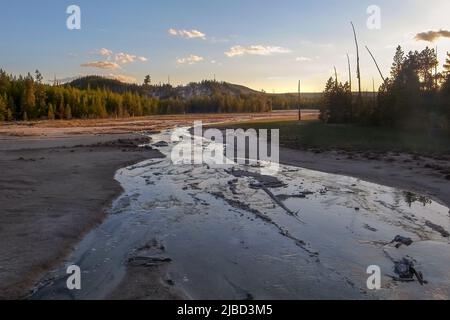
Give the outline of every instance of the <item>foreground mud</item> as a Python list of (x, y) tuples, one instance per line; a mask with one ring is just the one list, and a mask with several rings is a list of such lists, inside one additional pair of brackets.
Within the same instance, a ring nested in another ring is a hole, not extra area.
[[(62, 298), (85, 299), (98, 299), (112, 297), (146, 298), (154, 282), (144, 274), (163, 270), (165, 275), (160, 282), (176, 292), (183, 292), (179, 297), (201, 299), (445, 299), (450, 297), (450, 280), (449, 209), (429, 199), (407, 192), (343, 176), (321, 173), (284, 165), (276, 176), (264, 176), (256, 165), (213, 169), (209, 166), (175, 165), (168, 158), (150, 160), (118, 171), (116, 177), (126, 192), (114, 202), (110, 217), (82, 241), (65, 265), (48, 275), (35, 294), (36, 299)], [(81, 266), (83, 289), (79, 291), (68, 291), (65, 287), (65, 266), (74, 263)], [(382, 289), (375, 292), (367, 289), (367, 268), (372, 265), (380, 266), (382, 273)], [(161, 153), (168, 155), (173, 146), (170, 140), (170, 132), (152, 136)], [(420, 283), (417, 277), (403, 278), (398, 273), (405, 258), (425, 280)], [(399, 239), (411, 239), (403, 244)]]
[(37, 141), (27, 141), (23, 140), (12, 143), (0, 141), (0, 163), (2, 171), (0, 181), (0, 299), (11, 299), (27, 297), (35, 283), (51, 269), (59, 265), (86, 233), (104, 220), (105, 210), (123, 191), (119, 183), (113, 180), (116, 170), (126, 165), (161, 155), (157, 150), (139, 148), (138, 145), (149, 139), (141, 136), (128, 134), (121, 136), (100, 136), (76, 137), (72, 140), (44, 139)]

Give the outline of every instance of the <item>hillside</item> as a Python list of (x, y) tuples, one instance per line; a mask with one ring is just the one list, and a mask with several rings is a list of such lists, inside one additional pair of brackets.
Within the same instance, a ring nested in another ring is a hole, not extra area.
[(168, 84), (160, 85), (141, 85), (124, 83), (114, 79), (111, 79), (98, 76), (87, 76), (75, 80), (65, 85), (84, 90), (89, 88), (94, 89), (106, 89), (118, 93), (132, 92), (144, 95), (163, 99), (172, 98), (178, 98), (187, 99), (199, 96), (212, 96), (215, 94), (228, 95), (236, 97), (254, 95), (262, 95), (262, 93), (246, 87), (239, 85), (224, 82), (208, 81), (204, 81), (197, 83), (191, 83), (185, 86), (180, 86), (174, 87)]

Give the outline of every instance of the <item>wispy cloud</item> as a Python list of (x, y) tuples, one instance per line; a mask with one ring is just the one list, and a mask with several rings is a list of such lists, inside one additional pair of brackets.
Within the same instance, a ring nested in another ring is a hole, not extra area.
[(254, 55), (269, 56), (275, 54), (280, 54), (292, 52), (289, 49), (277, 46), (268, 46), (258, 45), (244, 46), (238, 45), (231, 47), (229, 51), (225, 52), (225, 55), (229, 57), (234, 57), (246, 55)]
[(118, 63), (124, 64), (129, 63), (135, 62), (137, 60), (143, 62), (147, 62), (148, 60), (146, 57), (128, 53), (122, 52), (114, 53), (113, 51), (106, 48), (102, 48), (102, 49), (94, 51), (93, 53), (107, 58), (108, 61), (114, 60)]
[(120, 63), (123, 64), (135, 62), (137, 60), (144, 62), (148, 61), (149, 60), (145, 57), (121, 52), (116, 54), (115, 55), (115, 61)]
[(436, 31), (430, 31), (419, 33), (415, 36), (415, 40), (420, 41), (434, 42), (436, 40), (442, 37), (443, 38), (450, 38), (450, 31), (441, 29), (442, 30)]
[(81, 63), (81, 67), (87, 67), (103, 69), (120, 69), (120, 65), (114, 62), (108, 61), (92, 61), (94, 62), (90, 62), (82, 64)]
[(172, 28), (168, 30), (168, 34), (172, 36), (176, 36), (187, 39), (195, 39), (197, 38), (205, 40), (207, 35), (202, 32), (194, 29), (190, 30), (179, 30)]
[(309, 62), (313, 60), (314, 59), (312, 59), (308, 57), (303, 56), (299, 56), (298, 58), (297, 56), (295, 60), (298, 62)]
[(99, 50), (98, 53), (99, 54), (102, 56), (108, 56), (108, 57), (112, 55), (114, 53), (110, 50), (105, 48), (103, 48)]
[(122, 52), (115, 53), (111, 50), (106, 48), (101, 48), (90, 53), (92, 54), (99, 55), (105, 58), (107, 61), (94, 61), (85, 63), (80, 66), (85, 67), (89, 67), (103, 69), (121, 69), (120, 65), (131, 63), (136, 61), (147, 62), (148, 60), (146, 57), (128, 53)]
[(191, 65), (202, 61), (205, 59), (203, 57), (191, 54), (191, 55), (187, 56), (189, 57), (181, 58), (177, 59), (177, 63), (180, 64), (187, 64)]

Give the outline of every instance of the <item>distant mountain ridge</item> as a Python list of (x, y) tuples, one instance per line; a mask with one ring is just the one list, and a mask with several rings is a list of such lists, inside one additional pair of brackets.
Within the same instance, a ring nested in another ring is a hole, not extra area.
[(244, 86), (223, 82), (211, 81), (207, 80), (197, 83), (190, 83), (187, 85), (174, 87), (168, 84), (158, 85), (141, 85), (125, 83), (118, 80), (99, 76), (88, 76), (79, 78), (65, 84), (67, 86), (71, 86), (82, 90), (93, 89), (106, 89), (117, 93), (134, 92), (143, 95), (155, 97), (164, 99), (169, 98), (178, 98), (187, 99), (199, 96), (211, 96), (215, 94), (238, 96), (245, 95), (245, 96), (254, 95), (263, 95), (264, 93), (249, 88)]
[[(115, 79), (99, 76), (86, 76), (71, 81), (65, 84), (80, 89), (85, 90), (89, 88), (94, 89), (107, 89), (111, 91), (119, 93), (130, 92), (136, 92), (140, 94), (161, 98), (173, 98), (177, 97), (187, 99), (198, 96), (211, 96), (215, 94), (230, 95), (234, 96), (265, 95), (277, 97), (282, 96), (292, 98), (297, 98), (297, 93), (267, 93), (249, 88), (245, 86), (226, 82), (221, 82), (210, 80), (206, 80), (199, 82), (193, 82), (186, 85), (175, 87), (167, 84), (157, 85), (150, 85), (148, 86), (135, 84), (125, 83)], [(322, 92), (316, 93), (302, 93), (302, 98), (313, 99), (322, 97)]]

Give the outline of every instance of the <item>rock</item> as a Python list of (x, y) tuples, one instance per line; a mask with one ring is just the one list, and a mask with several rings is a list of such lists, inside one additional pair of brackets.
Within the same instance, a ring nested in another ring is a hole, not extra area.
[(166, 142), (164, 141), (160, 141), (154, 144), (153, 145), (153, 146), (158, 147), (167, 147), (170, 145)]
[(396, 280), (401, 281), (414, 281), (414, 277), (415, 275), (418, 281), (421, 285), (427, 284), (427, 281), (424, 280), (422, 272), (420, 272), (415, 269), (414, 262), (411, 260), (407, 258), (403, 258), (402, 260), (395, 262), (394, 272), (399, 276)]
[(410, 246), (413, 242), (414, 241), (410, 238), (405, 237), (398, 235), (397, 235), (391, 243), (396, 243), (395, 247), (398, 248), (402, 245)]
[(400, 279), (413, 279), (414, 274), (413, 270), (414, 266), (414, 263), (410, 260), (406, 258), (403, 258), (402, 260), (395, 262), (394, 270), (397, 275), (398, 275)]

